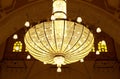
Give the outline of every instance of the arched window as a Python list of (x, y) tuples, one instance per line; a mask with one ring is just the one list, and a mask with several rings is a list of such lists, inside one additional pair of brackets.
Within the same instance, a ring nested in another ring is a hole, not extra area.
[(98, 51), (101, 52), (108, 52), (107, 47), (105, 40), (101, 40), (103, 41), (99, 41), (98, 46)]
[(13, 52), (22, 52), (22, 42), (20, 41), (16, 41), (14, 44), (13, 48)]
[(95, 48), (93, 43), (93, 46), (91, 52), (95, 52)]

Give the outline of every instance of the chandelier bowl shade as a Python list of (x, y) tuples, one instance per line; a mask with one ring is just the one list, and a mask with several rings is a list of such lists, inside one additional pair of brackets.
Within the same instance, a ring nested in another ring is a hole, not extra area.
[(59, 57), (65, 62), (60, 64), (63, 64), (61, 65), (70, 64), (79, 61), (81, 59), (82, 59), (88, 55), (92, 48), (94, 41), (94, 37), (90, 30), (88, 28), (81, 24), (77, 22), (70, 21), (63, 19), (59, 19), (57, 20), (49, 21), (45, 21), (37, 24), (29, 29), (25, 35), (24, 39), (26, 47), (26, 48), (29, 52), (35, 59), (39, 60), (48, 64), (55, 64), (57, 63), (53, 60), (57, 57)]

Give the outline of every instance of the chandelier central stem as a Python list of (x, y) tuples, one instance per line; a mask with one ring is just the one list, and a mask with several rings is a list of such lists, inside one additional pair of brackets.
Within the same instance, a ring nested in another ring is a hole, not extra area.
[(66, 14), (67, 14), (66, 4), (66, 0), (53, 0), (53, 9), (52, 13), (56, 19), (66, 19), (67, 18)]

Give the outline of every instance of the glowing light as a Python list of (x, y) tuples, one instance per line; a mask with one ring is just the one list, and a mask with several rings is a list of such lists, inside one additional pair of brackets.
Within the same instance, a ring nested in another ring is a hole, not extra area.
[(103, 39), (102, 41), (102, 45), (106, 45), (106, 43)]
[(55, 20), (55, 18), (53, 14), (51, 17), (51, 20)]
[(18, 39), (18, 35), (16, 34), (14, 34), (13, 37), (13, 39)]
[(84, 59), (80, 59), (80, 62), (84, 62)]
[(57, 67), (61, 67), (62, 63), (63, 65), (65, 60), (64, 57), (60, 56), (56, 56), (55, 58), (54, 56), (54, 63), (57, 64)]
[(19, 46), (17, 46), (14, 48), (18, 51), (19, 50)]
[(100, 33), (101, 32), (101, 28), (99, 26), (96, 30), (97, 33)]
[(26, 21), (25, 24), (26, 27), (30, 27), (30, 22), (28, 21)]
[(100, 53), (97, 49), (96, 54), (96, 55), (100, 55)]
[(78, 17), (77, 20), (77, 22), (81, 23), (82, 22), (82, 18), (80, 17)]
[(57, 70), (57, 72), (62, 72), (61, 68), (58, 67)]
[(43, 64), (48, 64), (45, 62), (43, 62)]
[(27, 59), (31, 59), (31, 56), (29, 55), (27, 55)]

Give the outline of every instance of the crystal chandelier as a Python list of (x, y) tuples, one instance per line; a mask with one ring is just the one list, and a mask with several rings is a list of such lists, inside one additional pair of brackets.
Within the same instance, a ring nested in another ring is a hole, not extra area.
[[(82, 19), (79, 17), (78, 16), (76, 23), (75, 21), (71, 21), (67, 20), (67, 18), (66, 13), (67, 15), (66, 8), (66, 0), (53, 0), (53, 9), (52, 13), (51, 20), (47, 21), (43, 21), (39, 23), (38, 23), (30, 28), (26, 33), (24, 39), (26, 47), (30, 54), (36, 59), (44, 63), (48, 64), (57, 65), (58, 69), (56, 70), (59, 72), (61, 72), (61, 66), (64, 65), (73, 63), (79, 61), (83, 62), (84, 57), (85, 57), (88, 55), (92, 48), (94, 42), (94, 38), (92, 33), (91, 32), (88, 28), (81, 24)], [(30, 25), (27, 21), (26, 25), (27, 27)]]

